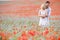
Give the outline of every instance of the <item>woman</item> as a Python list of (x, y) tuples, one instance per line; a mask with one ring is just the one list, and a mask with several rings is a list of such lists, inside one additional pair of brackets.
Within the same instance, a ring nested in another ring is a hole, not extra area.
[(48, 27), (49, 25), (48, 13), (48, 10), (46, 10), (46, 6), (47, 5), (43, 4), (42, 3), (41, 8), (39, 11), (38, 15), (40, 19), (39, 22), (39, 26), (42, 27)]

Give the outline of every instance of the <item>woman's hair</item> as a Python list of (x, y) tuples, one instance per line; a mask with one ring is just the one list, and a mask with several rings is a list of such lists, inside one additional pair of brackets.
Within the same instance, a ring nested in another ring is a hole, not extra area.
[(44, 4), (41, 5), (41, 10), (45, 10), (46, 9), (46, 5)]

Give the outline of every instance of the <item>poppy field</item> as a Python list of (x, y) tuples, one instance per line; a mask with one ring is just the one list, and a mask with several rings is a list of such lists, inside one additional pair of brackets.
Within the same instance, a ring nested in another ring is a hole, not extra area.
[(18, 0), (14, 1), (16, 0), (12, 1), (0, 1), (0, 40), (60, 40), (60, 0), (48, 0), (52, 3), (50, 5), (51, 9), (51, 13), (49, 21), (50, 19), (50, 26), (45, 28), (44, 29), (38, 26), (39, 22), (38, 11), (40, 10), (41, 4), (42, 4), (47, 0), (22, 0), (16, 1)]
[[(14, 18), (8, 16), (4, 16), (4, 19), (3, 16), (1, 16), (0, 21), (0, 40), (60, 40), (60, 28), (58, 26), (56, 27), (55, 28), (56, 24), (55, 23), (58, 23), (59, 25), (58, 21), (54, 23), (54, 22), (53, 21), (55, 20), (49, 20), (53, 22), (50, 22), (52, 26), (48, 27), (47, 27), (44, 29), (42, 29), (42, 28), (38, 26), (38, 21), (39, 23), (38, 17), (36, 17), (24, 18), (18, 17), (20, 18), (16, 17), (12, 17)], [(33, 20), (33, 18), (34, 18), (34, 19)]]

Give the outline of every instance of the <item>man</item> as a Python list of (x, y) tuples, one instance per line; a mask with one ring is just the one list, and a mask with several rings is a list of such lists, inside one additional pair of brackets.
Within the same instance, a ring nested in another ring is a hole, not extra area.
[(48, 13), (46, 16), (48, 18), (47, 22), (48, 20), (48, 26), (50, 26), (49, 19), (51, 13), (50, 2), (51, 1), (47, 1), (45, 2), (46, 8), (46, 9)]
[(51, 8), (48, 6), (50, 6), (50, 2), (48, 1), (45, 2), (46, 8), (46, 9), (48, 12), (48, 16), (50, 16), (51, 12)]
[[(40, 11), (39, 11), (39, 17), (40, 17), (39, 26), (41, 26), (41, 27), (47, 27), (51, 25), (49, 24), (49, 17), (51, 12), (51, 8), (49, 6), (50, 5), (50, 2), (49, 1), (46, 1), (44, 4), (44, 5), (42, 5), (42, 8), (46, 7), (45, 10), (42, 10), (40, 9)], [(45, 5), (45, 6), (44, 5)], [(44, 6), (44, 7), (43, 6)], [(42, 15), (43, 14), (43, 15)]]

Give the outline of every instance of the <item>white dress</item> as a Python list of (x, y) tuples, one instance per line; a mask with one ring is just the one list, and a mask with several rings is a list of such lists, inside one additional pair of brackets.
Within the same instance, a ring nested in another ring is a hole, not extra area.
[(46, 27), (50, 26), (49, 19), (50, 12), (47, 8), (46, 10), (40, 10), (39, 13), (41, 15), (45, 15), (47, 11), (48, 13), (49, 11), (48, 16), (49, 17), (42, 18), (41, 16), (39, 22), (39, 26)]

